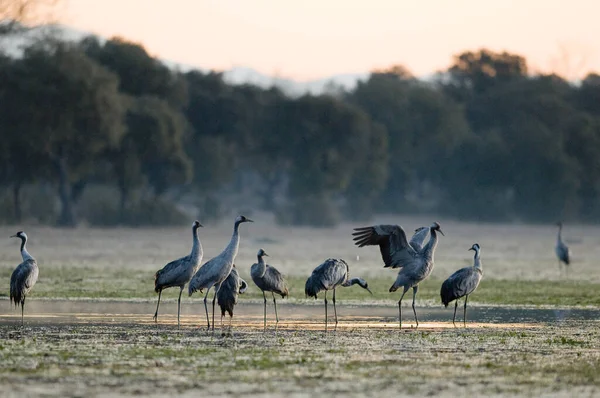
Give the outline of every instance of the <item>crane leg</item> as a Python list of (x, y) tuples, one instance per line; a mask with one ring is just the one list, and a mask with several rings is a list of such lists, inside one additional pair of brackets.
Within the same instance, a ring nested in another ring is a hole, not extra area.
[(336, 301), (335, 297), (336, 293), (336, 289), (334, 287), (333, 292), (333, 305), (334, 309), (335, 323), (335, 328), (337, 329), (338, 320), (337, 318)]
[(266, 332), (266, 311), (267, 301), (266, 296), (264, 290), (261, 292), (263, 293), (264, 305), (264, 320), (263, 331)]
[(210, 329), (210, 323), (208, 311), (207, 304), (207, 297), (209, 293), (210, 290), (210, 286), (207, 290), (207, 291), (204, 298), (204, 303), (206, 315), (207, 323), (207, 330)]
[(456, 327), (455, 320), (456, 314), (458, 303), (458, 299), (456, 299), (455, 302), (455, 306), (453, 318), (453, 323), (454, 327)]
[(404, 288), (404, 290), (399, 301), (398, 300), (399, 318), (399, 327), (401, 330), (402, 325), (401, 314), (401, 303), (404, 296), (408, 289), (406, 288)]
[(22, 300), (21, 304), (22, 314), (22, 328), (24, 328), (24, 312), (25, 296)]
[(181, 297), (183, 290), (183, 288), (185, 287), (181, 286), (178, 300), (178, 313), (177, 317), (178, 323), (178, 330), (180, 327), (180, 313), (181, 301)]
[(275, 296), (274, 297), (274, 292), (272, 292), (273, 299), (275, 312), (276, 318), (276, 323), (278, 323), (279, 322), (277, 310), (277, 306)]
[(414, 286), (413, 289), (413, 296), (412, 307), (414, 314), (416, 323), (416, 327), (418, 327), (419, 324), (415, 307), (415, 300), (418, 289), (418, 286)]
[(162, 290), (161, 288), (159, 291), (159, 294), (157, 306), (153, 319), (155, 320), (155, 324), (157, 321), (158, 312), (160, 301)]
[(466, 321), (467, 307), (468, 295), (465, 296), (464, 311), (464, 317), (463, 322), (465, 328), (466, 326)]
[(324, 300), (325, 306), (325, 331), (327, 332), (328, 321), (327, 306), (327, 299), (326, 294), (327, 296), (327, 291), (325, 291), (325, 296)]
[(212, 323), (213, 321), (212, 329), (214, 332), (215, 320), (215, 309), (216, 297), (218, 293), (220, 286), (220, 284), (216, 289), (215, 287), (215, 292), (213, 297), (212, 306)]

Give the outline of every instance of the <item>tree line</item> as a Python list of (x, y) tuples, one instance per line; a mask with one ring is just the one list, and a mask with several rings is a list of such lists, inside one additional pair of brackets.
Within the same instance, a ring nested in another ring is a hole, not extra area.
[[(45, 38), (24, 49), (23, 57), (0, 56), (0, 184), (5, 187), (3, 222), (18, 222), (31, 216), (22, 205), (36, 195), (59, 206), (48, 206), (46, 217), (37, 216), (37, 221), (73, 227), (83, 218), (92, 223), (133, 225), (173, 222), (166, 214), (177, 213), (184, 206), (198, 210), (200, 218), (217, 218), (231, 206), (272, 210), (281, 224), (332, 225), (343, 219), (364, 220), (379, 212), (430, 213), (476, 220), (554, 221), (560, 218), (593, 222), (600, 220), (596, 204), (600, 190), (600, 76), (592, 73), (576, 85), (556, 75), (531, 74), (523, 56), (482, 50), (459, 53), (450, 67), (431, 81), (418, 80), (400, 65), (376, 71), (350, 91), (332, 89), (326, 95), (290, 97), (277, 88), (226, 84), (221, 73), (171, 70), (139, 45), (116, 37), (105, 42), (90, 36), (76, 43)], [(93, 201), (90, 211), (82, 211), (82, 201)]]

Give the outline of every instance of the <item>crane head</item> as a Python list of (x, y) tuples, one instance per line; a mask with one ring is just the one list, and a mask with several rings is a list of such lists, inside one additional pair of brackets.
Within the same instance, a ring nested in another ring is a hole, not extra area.
[(197, 220), (195, 220), (193, 224), (193, 228), (197, 228), (202, 227), (204, 226)]
[(441, 229), (441, 227), (440, 225), (437, 221), (433, 223), (430, 228), (432, 229), (430, 230), (435, 230), (437, 231), (444, 236), (445, 236)]
[(270, 256), (264, 251), (265, 250), (261, 248), (261, 250), (260, 248), (257, 254), (259, 257), (266, 256)]
[(235, 222), (238, 223), (250, 222), (254, 222), (254, 221), (242, 215), (240, 215), (236, 218)]
[(27, 236), (24, 231), (19, 231), (14, 235), (10, 236), (10, 238), (17, 238), (26, 239), (27, 237)]
[(480, 249), (480, 245), (478, 243), (474, 243), (470, 249), (467, 250), (479, 251)]

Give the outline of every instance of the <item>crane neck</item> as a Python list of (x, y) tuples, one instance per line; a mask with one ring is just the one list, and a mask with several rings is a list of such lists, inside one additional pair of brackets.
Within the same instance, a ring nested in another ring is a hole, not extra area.
[(480, 249), (475, 249), (474, 260), (474, 267), (477, 269), (482, 270), (482, 265), (480, 255)]
[(432, 260), (433, 262), (434, 256), (434, 252), (437, 245), (438, 239), (437, 233), (435, 228), (430, 228), (430, 238), (423, 250), (424, 254), (425, 257)]
[(192, 250), (190, 256), (192, 259), (196, 259), (196, 260), (202, 257), (203, 253), (203, 249), (200, 241), (198, 231), (199, 227), (194, 225), (192, 229)]
[(562, 224), (559, 224), (559, 226), (557, 236), (557, 240), (558, 242), (562, 242), (562, 238), (561, 234), (562, 230)]
[(257, 263), (256, 273), (259, 277), (263, 277), (266, 271), (266, 264), (262, 255), (257, 255), (258, 262)]
[(236, 221), (234, 225), (234, 229), (231, 240), (230, 241), (228, 245), (225, 249), (224, 251), (225, 255), (231, 257), (231, 259), (234, 259), (237, 255), (239, 247), (240, 236), (239, 235), (239, 228), (240, 222)]
[(20, 249), (23, 261), (34, 259), (33, 256), (30, 255), (26, 248), (27, 237), (20, 237), (21, 241), (21, 247)]

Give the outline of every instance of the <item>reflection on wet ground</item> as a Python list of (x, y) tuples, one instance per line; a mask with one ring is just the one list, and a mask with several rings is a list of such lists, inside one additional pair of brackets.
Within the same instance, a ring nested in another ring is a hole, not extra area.
[[(26, 304), (26, 323), (33, 325), (52, 323), (57, 324), (95, 323), (100, 324), (153, 323), (152, 315), (155, 309), (155, 302), (115, 302), (55, 301), (33, 300)], [(531, 327), (548, 323), (567, 321), (575, 321), (600, 320), (600, 309), (548, 309), (474, 306), (468, 308), (468, 323), (470, 327)], [(378, 328), (397, 327), (397, 306), (364, 306), (338, 305), (339, 328), (357, 327)], [(324, 320), (324, 305), (304, 305), (280, 303), (278, 307), (280, 320), (279, 328), (290, 328), (322, 327)], [(454, 308), (417, 307), (420, 322), (419, 329), (452, 327), (451, 321)], [(263, 313), (263, 304), (241, 302), (235, 307), (234, 326), (262, 327)], [(182, 305), (182, 326), (205, 326), (204, 308), (200, 302), (193, 305)], [(176, 324), (176, 303), (167, 302), (162, 305), (158, 320), (162, 324)], [(20, 322), (20, 309), (11, 310), (5, 305), (0, 315), (0, 323), (13, 323)], [(414, 319), (411, 307), (403, 307), (403, 326), (407, 327), (414, 326)], [(274, 324), (273, 307), (268, 303), (267, 312), (269, 326)], [(462, 321), (463, 309), (460, 304), (457, 313), (457, 324)], [(330, 303), (329, 322), (333, 326), (333, 310)], [(217, 306), (216, 320), (218, 325), (220, 321), (220, 312)]]

